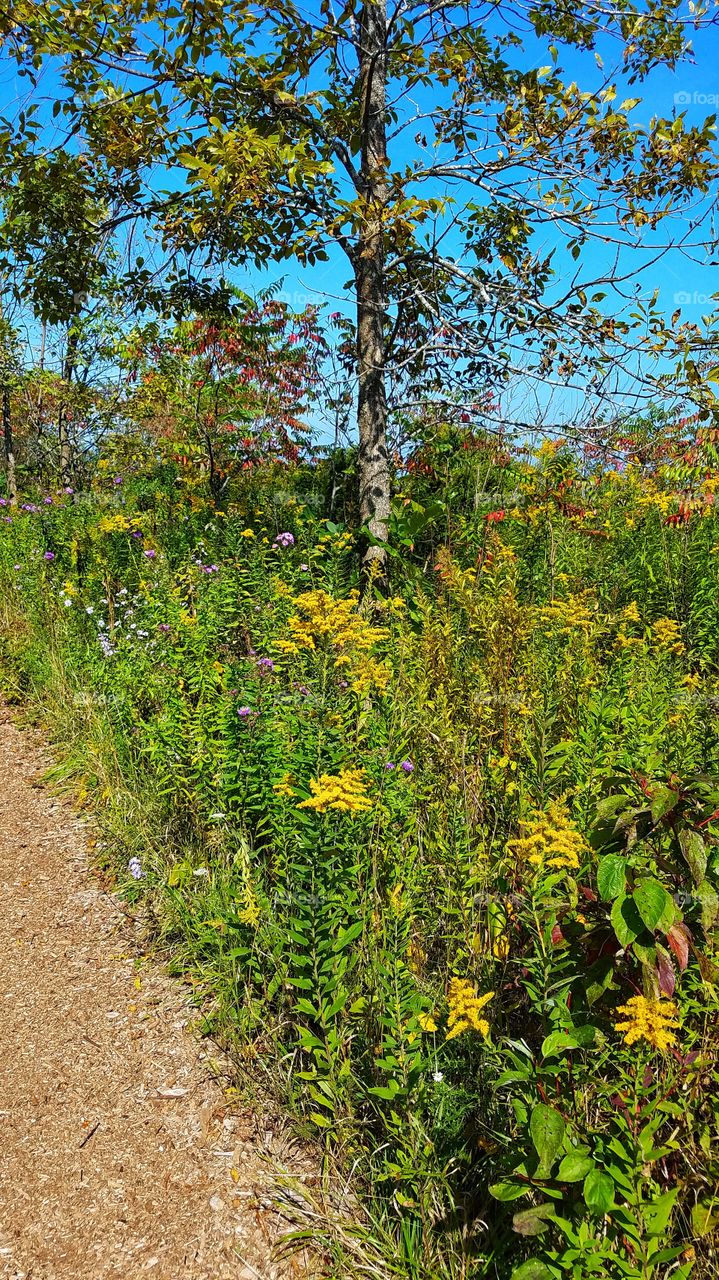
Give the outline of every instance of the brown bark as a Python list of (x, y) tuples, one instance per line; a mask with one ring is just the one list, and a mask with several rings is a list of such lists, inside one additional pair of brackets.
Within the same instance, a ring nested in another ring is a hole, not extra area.
[[(73, 454), (72, 443), (68, 432), (65, 405), (61, 403), (58, 416), (58, 441), (60, 461), (60, 471), (63, 483), (68, 484), (72, 478), (73, 466)], [(72, 323), (68, 333), (67, 348), (63, 368), (63, 379), (69, 386), (72, 380), (77, 360), (77, 354), (79, 342), (79, 336), (76, 328)]]
[(2, 414), (4, 447), (6, 470), (6, 483), (8, 499), (14, 504), (17, 499), (16, 468), (13, 437), (9, 388), (6, 383), (2, 389)]
[[(358, 410), (359, 453), (359, 502), (361, 523), (368, 528), (373, 537), (383, 542), (387, 541), (390, 506), (390, 491), (387, 440), (387, 412), (384, 327), (386, 303), (385, 277), (384, 219), (387, 200), (387, 150), (386, 127), (387, 21), (386, 0), (365, 0), (361, 16), (360, 47), (361, 160), (360, 181), (361, 219), (354, 265), (357, 304)], [(363, 559), (364, 576), (373, 575), (381, 585), (386, 576), (386, 551), (370, 543), (365, 549)]]

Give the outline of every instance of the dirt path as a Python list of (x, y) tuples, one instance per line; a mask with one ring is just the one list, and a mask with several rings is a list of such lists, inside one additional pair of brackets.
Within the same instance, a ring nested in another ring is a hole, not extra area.
[(0, 706), (0, 1277), (20, 1280), (133, 1280), (146, 1274), (160, 1280), (263, 1280), (308, 1274), (295, 1262), (276, 1267), (269, 1257), (277, 1223), (261, 1190), (268, 1177), (259, 1153), (266, 1142), (277, 1151), (278, 1139), (249, 1115), (233, 1113), (220, 1086), (208, 1073), (207, 1050), (185, 1027), (192, 1015), (181, 986), (151, 962), (137, 967), (138, 943), (131, 926), (89, 870), (84, 822), (36, 780), (49, 762), (31, 736), (19, 730)]

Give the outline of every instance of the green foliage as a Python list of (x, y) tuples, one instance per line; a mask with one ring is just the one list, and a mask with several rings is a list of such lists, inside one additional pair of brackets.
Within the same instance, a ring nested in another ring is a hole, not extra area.
[[(36, 492), (0, 524), (1, 660), (6, 691), (43, 709), (79, 798), (98, 814), (120, 889), (152, 914), (214, 1031), (232, 1039), (250, 1077), (265, 1079), (313, 1136), (345, 1164), (367, 1217), (350, 1250), (339, 1228), (328, 1248), (341, 1275), (370, 1265), (394, 1276), (669, 1280), (710, 1274), (718, 1213), (711, 1192), (719, 1177), (715, 1010), (719, 905), (719, 741), (715, 716), (717, 560), (719, 525), (705, 474), (692, 491), (690, 520), (667, 524), (678, 504), (673, 460), (609, 473), (554, 450), (490, 462), (514, 506), (463, 505), (439, 515), (423, 472), (402, 477), (409, 515), (391, 597), (362, 610), (354, 590), (355, 536), (306, 498), (322, 489), (325, 463), (266, 461), (231, 476), (220, 507), (211, 500), (202, 472), (183, 473), (138, 440), (118, 438), (99, 461), (90, 493)], [(680, 615), (675, 590), (688, 560), (693, 574)]]

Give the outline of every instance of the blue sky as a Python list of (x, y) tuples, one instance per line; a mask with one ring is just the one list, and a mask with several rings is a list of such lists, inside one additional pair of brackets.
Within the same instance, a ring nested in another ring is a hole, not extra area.
[[(671, 117), (673, 110), (685, 112), (689, 123), (700, 123), (719, 106), (719, 29), (714, 27), (694, 33), (694, 56), (673, 72), (663, 67), (656, 68), (645, 83), (630, 86), (617, 77), (617, 99), (641, 97), (643, 102), (633, 111), (632, 121), (647, 124), (651, 116)], [(658, 288), (660, 305), (668, 316), (681, 306), (683, 319), (699, 323), (702, 314), (715, 308), (711, 295), (719, 289), (719, 272), (701, 251), (690, 256), (672, 250), (654, 265), (652, 248), (636, 248), (625, 254), (624, 266), (639, 272), (628, 292), (638, 289), (646, 297)], [(249, 293), (279, 282), (286, 301), (298, 309), (310, 301), (353, 315), (352, 292), (343, 288), (350, 275), (349, 265), (340, 250), (331, 247), (329, 261), (306, 269), (290, 261), (269, 262), (264, 269), (237, 268), (232, 271), (232, 279)], [(605, 64), (601, 70), (590, 54), (559, 48), (559, 64), (567, 81), (576, 78), (582, 89), (596, 89), (606, 77), (618, 50), (606, 44), (599, 46)], [(28, 93), (28, 82), (18, 79), (12, 66), (0, 61), (0, 113), (13, 118)], [(605, 246), (590, 243), (583, 252), (583, 275), (590, 278), (605, 272), (610, 260)], [(543, 65), (548, 61), (547, 46), (527, 36), (522, 54), (512, 53), (510, 60), (526, 67)], [(557, 289), (563, 288), (562, 274), (575, 269), (556, 236), (537, 236), (534, 248), (556, 248)], [(49, 112), (58, 82), (50, 69), (44, 72), (40, 90), (44, 98), (43, 114)], [(393, 166), (399, 168), (412, 157), (413, 146), (400, 139), (391, 156)], [(688, 222), (677, 221), (673, 234), (681, 234)], [(716, 204), (716, 191), (705, 205)]]

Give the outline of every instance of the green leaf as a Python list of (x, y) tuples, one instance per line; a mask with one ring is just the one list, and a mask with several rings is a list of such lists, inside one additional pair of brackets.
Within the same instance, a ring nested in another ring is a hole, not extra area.
[(671, 896), (656, 879), (647, 879), (640, 882), (636, 887), (632, 896), (643, 923), (650, 932), (654, 932), (660, 926), (662, 922), (666, 920), (666, 928), (670, 928), (673, 922), (674, 912), (674, 905)]
[(656, 789), (652, 798), (651, 807), (651, 816), (654, 823), (657, 824), (675, 808), (679, 801), (679, 794), (674, 790), (665, 786), (661, 786)]
[(630, 896), (625, 895), (614, 902), (611, 913), (611, 922), (620, 945), (626, 948), (643, 930), (644, 926), (636, 904)]
[(579, 1047), (578, 1041), (570, 1032), (566, 1033), (562, 1031), (554, 1031), (547, 1036), (542, 1043), (541, 1050), (542, 1056), (546, 1058), (559, 1055)]
[(533, 1259), (525, 1262), (511, 1272), (511, 1280), (553, 1280), (552, 1274), (545, 1263), (537, 1259)]
[(626, 871), (627, 863), (625, 858), (612, 854), (608, 854), (601, 859), (597, 871), (597, 885), (601, 898), (605, 901), (611, 901), (617, 898), (624, 892), (626, 880)]
[(562, 1159), (556, 1176), (558, 1181), (569, 1182), (583, 1181), (594, 1167), (594, 1160), (589, 1156), (577, 1153), (570, 1153)]
[(719, 1226), (719, 1198), (715, 1198), (702, 1200), (693, 1206), (691, 1215), (692, 1229), (693, 1234), (700, 1237), (713, 1233)]
[(698, 832), (684, 830), (679, 833), (679, 841), (683, 856), (690, 870), (695, 885), (701, 884), (705, 877), (707, 862), (707, 854), (704, 840)]
[(542, 1056), (546, 1058), (559, 1055), (565, 1052), (593, 1044), (596, 1038), (596, 1028), (590, 1024), (585, 1026), (551, 1032), (542, 1043), (541, 1050)]
[(697, 887), (696, 891), (701, 907), (701, 921), (702, 927), (705, 931), (711, 928), (719, 915), (719, 900), (716, 891), (709, 881), (705, 879)]
[(675, 1187), (647, 1203), (643, 1207), (643, 1216), (649, 1232), (652, 1236), (660, 1236), (664, 1234), (668, 1225), (674, 1205), (679, 1194), (679, 1188)]
[(489, 1186), (489, 1193), (495, 1199), (501, 1202), (506, 1202), (514, 1200), (528, 1194), (530, 1188), (510, 1181), (501, 1181)]
[(630, 802), (628, 796), (624, 794), (619, 794), (606, 797), (597, 804), (593, 826), (608, 821), (611, 819), (616, 819), (618, 812), (623, 808), (628, 806)]
[(548, 1176), (563, 1142), (565, 1131), (565, 1122), (557, 1110), (541, 1103), (533, 1108), (530, 1120), (530, 1132), (539, 1160), (537, 1176), (542, 1177)]
[(614, 1181), (609, 1174), (595, 1167), (585, 1178), (583, 1188), (584, 1199), (589, 1210), (599, 1216), (604, 1216), (614, 1205)]
[(555, 1209), (553, 1204), (547, 1203), (529, 1207), (519, 1211), (513, 1215), (513, 1230), (517, 1233), (524, 1236), (539, 1235), (548, 1229), (549, 1224), (545, 1219), (555, 1217)]

